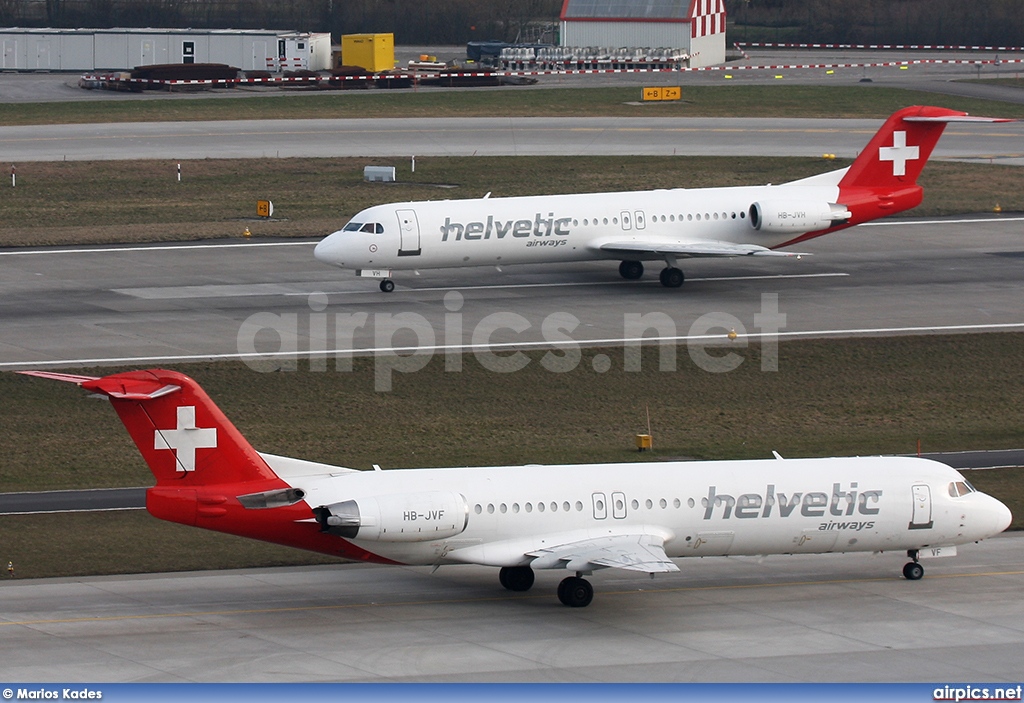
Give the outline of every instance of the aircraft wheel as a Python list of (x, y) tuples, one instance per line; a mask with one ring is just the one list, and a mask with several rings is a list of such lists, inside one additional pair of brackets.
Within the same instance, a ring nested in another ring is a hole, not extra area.
[(903, 568), (903, 574), (906, 579), (912, 581), (921, 579), (924, 574), (924, 569), (918, 562), (908, 562)]
[(381, 291), (386, 293), (390, 293), (394, 290), (395, 286), (393, 281), (389, 279), (385, 279), (380, 282), (379, 286)]
[(619, 268), (619, 273), (624, 279), (631, 280), (638, 280), (643, 276), (644, 270), (643, 262), (637, 261), (621, 261)]
[(535, 578), (534, 573), (530, 567), (526, 566), (519, 567), (504, 567), (499, 570), (499, 580), (502, 586), (511, 591), (522, 592), (527, 591), (533, 586)]
[(560, 601), (565, 605), (571, 607), (585, 607), (590, 604), (593, 598), (593, 587), (589, 582), (580, 577), (569, 577), (560, 582), (558, 589), (558, 596)]
[(673, 267), (667, 267), (662, 270), (659, 277), (662, 285), (669, 288), (677, 288), (682, 286), (684, 281), (684, 274), (680, 269)]

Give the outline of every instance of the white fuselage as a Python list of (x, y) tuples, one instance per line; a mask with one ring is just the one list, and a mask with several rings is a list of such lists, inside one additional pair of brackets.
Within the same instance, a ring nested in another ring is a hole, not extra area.
[[(654, 248), (661, 244), (679, 246), (701, 241), (757, 245), (771, 250), (807, 232), (828, 227), (806, 213), (838, 201), (839, 192), (837, 185), (786, 185), (559, 195), (395, 203), (370, 207), (354, 216), (345, 230), (336, 231), (317, 244), (316, 259), (349, 270), (405, 270), (450, 267), (618, 259), (624, 256), (600, 250), (604, 243), (637, 241)], [(756, 201), (782, 204), (782, 219), (771, 232), (754, 228), (749, 210)], [(660, 254), (642, 252), (628, 257), (639, 260), (664, 259)]]
[(349, 473), (327, 477), (281, 476), (294, 487), (303, 489), (308, 506), (355, 504), (363, 526), (351, 542), (379, 556), (406, 564), (468, 563), (546, 568), (542, 559), (534, 561), (524, 555), (544, 548), (607, 536), (646, 534), (662, 539), (668, 557), (905, 550), (958, 545), (998, 534), (1010, 523), (1010, 511), (999, 501), (975, 490), (961, 495), (952, 486), (967, 485), (960, 473), (938, 462), (914, 458), (877, 457), (785, 460), (577, 465), (400, 470)]

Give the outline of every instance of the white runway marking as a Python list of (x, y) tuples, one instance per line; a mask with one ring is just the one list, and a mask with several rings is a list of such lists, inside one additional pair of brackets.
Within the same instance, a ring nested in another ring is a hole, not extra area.
[[(408, 288), (396, 288), (395, 292), (453, 291), (504, 289), (519, 289), (557, 287), (576, 287), (618, 285), (634, 283), (638, 281), (614, 280), (589, 282), (570, 282), (480, 285), (472, 286), (451, 286)], [(737, 281), (756, 280), (847, 277), (850, 273), (838, 272), (828, 273), (762, 275), (721, 277), (696, 277), (685, 279), (689, 282)], [(375, 289), (366, 291), (316, 291), (328, 295), (375, 293), (379, 292)], [(306, 296), (311, 293), (291, 292), (282, 294), (288, 296)], [(638, 282), (652, 284), (658, 282), (653, 280)], [(123, 289), (114, 292), (123, 292), (128, 289)]]
[[(265, 360), (277, 358), (300, 359), (350, 355), (357, 356), (385, 354), (432, 354), (442, 352), (487, 352), (555, 347), (553, 343), (545, 340), (487, 344), (483, 345), (464, 344), (405, 347), (340, 348), (313, 352), (243, 353), (177, 355), (134, 357), (117, 357), (7, 362), (0, 363), (0, 369), (24, 370), (45, 367), (139, 364), (220, 360)], [(832, 338), (902, 334), (910, 335), (1024, 330), (1024, 322), (1016, 323), (840, 329), (745, 334), (738, 336), (739, 340)], [(729, 338), (724, 334), (630, 338), (605, 338), (572, 340), (579, 346), (596, 347), (629, 344), (650, 345), (656, 343), (695, 343), (724, 342)]]
[(318, 242), (300, 241), (294, 242), (258, 242), (207, 244), (193, 244), (142, 246), (104, 247), (71, 249), (32, 249), (0, 251), (0, 256), (54, 255), (59, 254), (97, 254), (130, 252), (200, 250), (271, 247), (294, 246), (313, 246)]

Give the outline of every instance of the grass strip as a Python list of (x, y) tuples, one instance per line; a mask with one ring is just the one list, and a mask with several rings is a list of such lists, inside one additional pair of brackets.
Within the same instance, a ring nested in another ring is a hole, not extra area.
[[(856, 85), (815, 86), (809, 85), (690, 85), (685, 76), (652, 78), (651, 84), (677, 84), (683, 87), (683, 100), (642, 104), (641, 86), (589, 88), (546, 87), (542, 89), (511, 87), (495, 89), (393, 91), (375, 90), (319, 91), (293, 90), (284, 95), (191, 99), (154, 96), (131, 99), (61, 102), (0, 104), (0, 124), (11, 125), (128, 122), (266, 119), (294, 120), (297, 114), (305, 118), (475, 117), (571, 117), (590, 116), (645, 117), (762, 117), (883, 118), (904, 106), (924, 104), (1001, 117), (1024, 117), (1023, 105), (903, 89)], [(558, 85), (556, 78), (545, 80), (545, 86)]]
[[(182, 162), (183, 182), (176, 181), (176, 163), (160, 161), (36, 162), (19, 165), (18, 187), (0, 189), (0, 206), (5, 214), (0, 223), (0, 246), (20, 246), (175, 241), (238, 237), (247, 226), (255, 237), (315, 237), (337, 229), (355, 213), (372, 205), (398, 201), (481, 197), (488, 192), (503, 196), (684, 187), (696, 188), (784, 182), (847, 166), (850, 161), (801, 158), (738, 157), (431, 157), (418, 159), (415, 174), (405, 159), (296, 159), (202, 160)], [(920, 181), (926, 191), (923, 205), (909, 213), (915, 216), (937, 216), (992, 210), (998, 203), (1004, 212), (1024, 211), (1024, 194), (1019, 167), (984, 164), (937, 162), (929, 164)], [(361, 171), (365, 165), (395, 165), (398, 184), (364, 183)], [(275, 221), (255, 219), (256, 200), (269, 199), (275, 203)]]

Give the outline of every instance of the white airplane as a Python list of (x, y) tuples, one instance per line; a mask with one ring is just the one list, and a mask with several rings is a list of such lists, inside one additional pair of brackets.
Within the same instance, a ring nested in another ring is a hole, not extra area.
[(673, 559), (688, 557), (845, 552), (905, 552), (910, 558), (902, 573), (910, 581), (923, 577), (920, 557), (955, 555), (957, 546), (999, 534), (1011, 523), (1011, 512), (1001, 502), (974, 489), (957, 470), (931, 460), (893, 457), (739, 461), (561, 465), (361, 471), (256, 452), (193, 379), (175, 371), (147, 370), (96, 377), (32, 371), (25, 374), (76, 383), (84, 389), (109, 398), (157, 480), (146, 498), (148, 512), (162, 519), (366, 562), (414, 565), (476, 564), (500, 567), (499, 581), (509, 591), (527, 591), (534, 583), (534, 569), (562, 570), (572, 574), (559, 583), (558, 598), (569, 607), (589, 605), (594, 589), (583, 576), (600, 569), (616, 568), (652, 574), (680, 571)]
[(643, 277), (645, 261), (665, 261), (659, 280), (668, 288), (680, 287), (685, 279), (677, 261), (684, 258), (754, 256), (801, 256), (777, 250), (818, 236), (916, 207), (923, 198), (917, 179), (946, 125), (951, 122), (999, 122), (1012, 120), (978, 117), (939, 107), (914, 106), (892, 114), (850, 167), (779, 185), (498, 198), (393, 203), (371, 207), (356, 214), (342, 230), (330, 234), (317, 245), (314, 256), (321, 262), (356, 271), (356, 275), (379, 279), (382, 292), (393, 292), (392, 272), (453, 267), (620, 259), (619, 274), (630, 281)]

